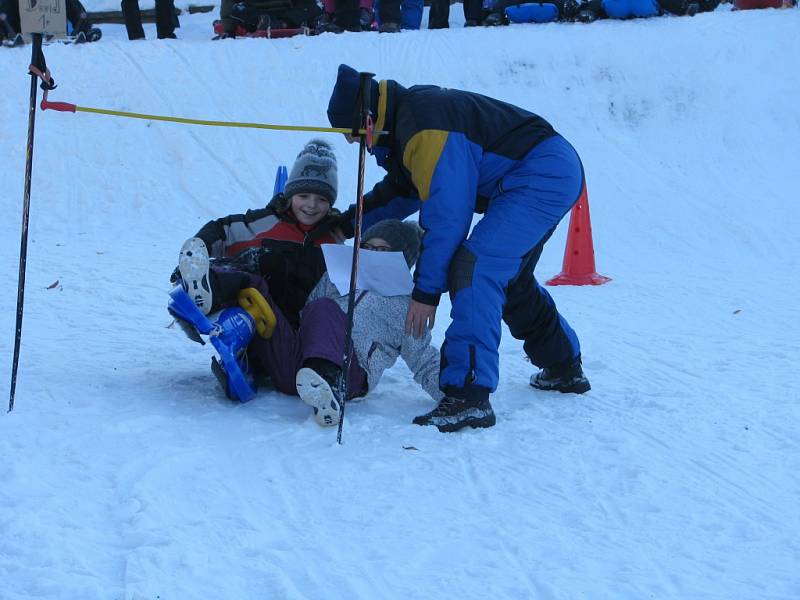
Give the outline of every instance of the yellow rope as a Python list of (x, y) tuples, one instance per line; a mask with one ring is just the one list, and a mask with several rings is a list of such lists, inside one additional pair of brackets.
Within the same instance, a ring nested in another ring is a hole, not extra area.
[[(172, 122), (177, 123), (221, 127), (247, 128), (292, 131), (308, 131), (334, 133), (351, 134), (352, 130), (345, 128), (320, 127), (267, 124), (240, 122), (216, 121), (136, 113), (79, 106), (75, 106), (75, 111), (139, 119)], [(386, 134), (386, 131), (375, 131), (374, 134)], [(358, 134), (365, 134), (365, 130), (359, 130)]]

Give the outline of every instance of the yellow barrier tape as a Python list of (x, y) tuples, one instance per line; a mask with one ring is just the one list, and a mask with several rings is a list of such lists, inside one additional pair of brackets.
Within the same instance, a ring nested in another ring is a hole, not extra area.
[[(82, 112), (148, 120), (172, 122), (184, 124), (189, 124), (220, 127), (247, 128), (290, 131), (308, 131), (330, 133), (352, 134), (352, 130), (344, 128), (301, 126), (267, 124), (242, 122), (217, 121), (144, 114), (87, 107), (75, 105), (75, 111)], [(374, 135), (383, 135), (389, 133), (385, 131), (374, 131)], [(358, 134), (366, 134), (366, 130), (358, 130)]]

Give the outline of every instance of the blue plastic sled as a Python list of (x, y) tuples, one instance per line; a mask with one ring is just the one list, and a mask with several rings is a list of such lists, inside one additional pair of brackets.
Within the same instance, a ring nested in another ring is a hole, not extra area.
[(219, 355), (224, 373), (224, 380), (228, 397), (243, 403), (252, 399), (256, 393), (256, 388), (247, 378), (245, 365), (236, 356), (241, 349), (245, 348), (254, 335), (255, 327), (253, 319), (243, 308), (228, 308), (222, 311), (213, 323), (199, 309), (181, 286), (176, 286), (170, 293), (170, 299), (167, 309), (189, 335), (186, 326), (193, 328), (197, 337), (201, 340), (200, 334), (208, 336), (211, 343)]
[(287, 166), (279, 166), (276, 172), (273, 193), (273, 197), (279, 193), (283, 192), (286, 183), (288, 179)]

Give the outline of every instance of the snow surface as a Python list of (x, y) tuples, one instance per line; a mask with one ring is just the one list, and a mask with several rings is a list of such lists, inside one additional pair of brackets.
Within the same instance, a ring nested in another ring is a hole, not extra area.
[[(185, 17), (178, 41), (126, 42), (123, 26), (106, 26), (100, 44), (46, 47), (47, 60), (60, 87), (51, 96), (83, 105), (205, 118), (325, 125), (325, 105), (340, 61), (407, 83), (431, 83), (483, 92), (530, 108), (548, 118), (580, 150), (587, 170), (598, 270), (614, 280), (602, 287), (558, 287), (550, 291), (581, 337), (591, 393), (578, 397), (532, 391), (520, 341), (504, 336), (496, 428), (445, 435), (409, 422), (432, 405), (402, 365), (391, 370), (367, 402), (349, 406), (342, 447), (335, 444), (335, 430), (320, 430), (298, 398), (265, 392), (245, 406), (226, 401), (209, 370), (210, 352), (168, 326), (166, 283), (183, 240), (210, 218), (262, 205), (270, 193), (276, 165), (290, 162), (309, 135), (193, 127), (80, 114), (38, 113), (22, 354), (15, 412), (0, 415), (0, 598), (136, 599), (279, 598), (796, 599), (800, 594), (800, 387), (797, 382), (798, 314), (800, 74), (794, 53), (800, 24), (799, 10), (720, 11), (695, 17), (478, 29), (209, 42), (211, 15)], [(0, 175), (4, 218), (0, 223), (0, 374), (11, 371), (27, 118), (29, 49), (0, 50)], [(336, 136), (342, 207), (355, 195), (356, 150)], [(546, 247), (537, 272), (542, 279), (559, 272), (566, 237), (563, 225)], [(440, 343), (448, 321), (445, 301), (434, 334)], [(367, 182), (377, 181), (380, 171), (370, 162)]]

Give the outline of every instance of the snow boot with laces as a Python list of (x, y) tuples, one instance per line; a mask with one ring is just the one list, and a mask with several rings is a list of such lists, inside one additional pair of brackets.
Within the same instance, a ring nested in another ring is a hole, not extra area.
[(549, 391), (556, 391), (564, 393), (571, 393), (582, 394), (590, 390), (591, 386), (581, 367), (581, 358), (580, 355), (568, 363), (542, 369), (539, 373), (531, 376), (530, 385), (537, 389)]
[(457, 395), (464, 397), (446, 396), (441, 400), (436, 408), (426, 414), (418, 416), (413, 419), (414, 424), (425, 426), (431, 425), (436, 426), (440, 432), (454, 432), (468, 426), (474, 428), (486, 428), (494, 426), (497, 420), (489, 400), (488, 391), (474, 389), (465, 390)]

